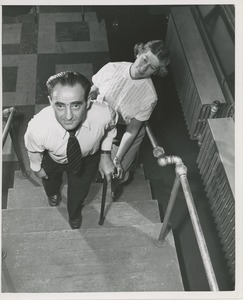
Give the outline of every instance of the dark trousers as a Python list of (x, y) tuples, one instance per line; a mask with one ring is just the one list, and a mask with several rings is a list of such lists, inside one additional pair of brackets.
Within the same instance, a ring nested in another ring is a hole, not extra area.
[(52, 160), (47, 151), (46, 153), (45, 151), (42, 163), (42, 167), (48, 175), (48, 179), (44, 179), (42, 180), (45, 191), (48, 196), (54, 195), (59, 193), (61, 186), (62, 182), (62, 178), (63, 172), (67, 172), (68, 187), (67, 190), (67, 207), (70, 220), (80, 217), (83, 202), (88, 193), (93, 179), (97, 171), (100, 158), (100, 153), (98, 150), (95, 154), (82, 158), (82, 165), (78, 173), (71, 173), (66, 171), (66, 164), (59, 164)]

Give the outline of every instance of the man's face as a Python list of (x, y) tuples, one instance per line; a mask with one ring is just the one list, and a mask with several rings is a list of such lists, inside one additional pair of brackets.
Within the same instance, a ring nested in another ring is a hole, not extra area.
[(60, 84), (56, 85), (53, 90), (52, 95), (49, 99), (50, 103), (54, 110), (56, 118), (60, 125), (66, 130), (70, 130), (74, 129), (85, 120), (86, 116), (86, 111), (88, 107), (89, 103), (85, 101), (85, 94), (83, 89), (81, 85), (77, 83), (76, 85), (72, 86), (63, 86)]
[(147, 51), (147, 52), (139, 54), (137, 57), (137, 58), (132, 66), (133, 70), (132, 74), (134, 75), (134, 79), (139, 79), (148, 78), (155, 73), (158, 69), (160, 65), (158, 58), (150, 51)]

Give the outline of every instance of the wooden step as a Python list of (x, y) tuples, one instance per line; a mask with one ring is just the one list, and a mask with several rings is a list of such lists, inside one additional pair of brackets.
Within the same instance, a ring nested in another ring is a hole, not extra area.
[(20, 293), (39, 292), (43, 293), (56, 292), (99, 292), (164, 291), (183, 291), (183, 286), (177, 258), (173, 236), (171, 232), (167, 236), (167, 246), (160, 248), (154, 245), (154, 238), (158, 237), (162, 224), (146, 224), (126, 227), (101, 228), (97, 229), (51, 231), (30, 233), (3, 234), (2, 243), (7, 255), (2, 264), (3, 292), (16, 292)]
[[(65, 229), (70, 229), (68, 221), (68, 216), (66, 207), (37, 207), (35, 208), (9, 209), (2, 211), (2, 227), (3, 233), (21, 233), (25, 232), (54, 231)], [(157, 201), (153, 200), (149, 200), (145, 201), (136, 201), (127, 203), (125, 202), (115, 202), (107, 205), (105, 209), (105, 221), (103, 227), (121, 226), (138, 224), (155, 223), (160, 222), (159, 210)], [(86, 228), (96, 228), (101, 226), (98, 225), (100, 213), (100, 204), (95, 203), (93, 204), (85, 205), (82, 211), (82, 217), (83, 217), (81, 229)]]

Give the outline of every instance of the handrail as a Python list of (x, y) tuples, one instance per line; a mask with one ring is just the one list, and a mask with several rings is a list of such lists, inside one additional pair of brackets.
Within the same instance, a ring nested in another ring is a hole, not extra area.
[(2, 140), (2, 147), (4, 146), (7, 138), (8, 132), (9, 134), (10, 127), (12, 123), (14, 116), (14, 115), (16, 112), (17, 111), (15, 107), (11, 107), (11, 108), (4, 109), (2, 113), (3, 113), (3, 118), (8, 118), (5, 126), (3, 132), (2, 137), (3, 135)]
[(11, 108), (4, 109), (2, 113), (3, 114), (3, 118), (7, 119), (6, 124), (3, 131), (2, 144), (2, 149), (4, 146), (9, 132), (11, 138), (16, 155), (18, 159), (19, 165), (22, 173), (22, 177), (24, 178), (28, 178), (29, 177), (29, 173), (27, 172), (23, 162), (22, 156), (21, 156), (19, 147), (15, 133), (13, 123), (14, 116), (17, 111), (18, 110), (14, 107), (9, 107)]
[(180, 183), (181, 183), (184, 194), (189, 212), (198, 245), (202, 259), (208, 281), (209, 285), (211, 291), (217, 291), (219, 290), (216, 278), (206, 243), (194, 202), (189, 184), (187, 178), (187, 169), (180, 158), (176, 156), (166, 156), (163, 148), (159, 146), (153, 134), (148, 122), (145, 122), (145, 128), (149, 139), (153, 147), (153, 154), (156, 158), (159, 166), (163, 167), (169, 164), (175, 164), (175, 169), (176, 175), (174, 183), (164, 218), (163, 224), (161, 230), (159, 237), (155, 241), (156, 246), (163, 247), (166, 243), (165, 238), (168, 231), (168, 226), (170, 217), (176, 198), (179, 189)]

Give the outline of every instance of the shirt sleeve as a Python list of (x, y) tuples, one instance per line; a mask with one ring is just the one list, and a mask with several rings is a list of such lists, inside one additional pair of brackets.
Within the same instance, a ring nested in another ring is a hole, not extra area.
[(147, 121), (150, 117), (157, 103), (157, 100), (153, 102), (148, 106), (142, 110), (137, 113), (135, 117), (137, 120), (142, 121)]
[(95, 86), (99, 88), (103, 81), (103, 77), (105, 73), (106, 74), (109, 70), (110, 63), (108, 63), (102, 67), (96, 74), (92, 76), (92, 81)]
[(35, 130), (35, 127), (31, 120), (24, 136), (25, 147), (27, 148), (30, 162), (30, 166), (33, 171), (36, 172), (40, 170), (43, 156), (43, 153), (45, 149), (42, 142), (41, 141), (42, 137), (41, 136), (41, 130)]
[(41, 168), (42, 161), (43, 157), (43, 153), (34, 152), (26, 151), (28, 152), (28, 156), (30, 161), (30, 167), (34, 172), (38, 172)]

